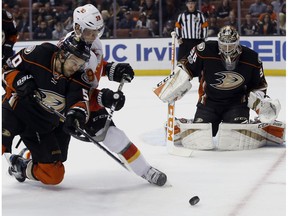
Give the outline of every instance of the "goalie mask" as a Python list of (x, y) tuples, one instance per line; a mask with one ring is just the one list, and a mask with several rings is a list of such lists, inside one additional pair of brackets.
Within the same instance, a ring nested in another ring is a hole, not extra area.
[(99, 38), (103, 35), (104, 29), (104, 24), (103, 19), (101, 14), (97, 8), (91, 4), (86, 4), (86, 5), (78, 7), (74, 10), (73, 15), (73, 28), (77, 36), (82, 38), (85, 42), (91, 44), (98, 36)]
[(219, 53), (223, 62), (224, 66), (227, 70), (234, 70), (238, 62), (241, 51), (242, 53), (241, 47), (239, 44), (239, 35), (235, 28), (234, 28), (230, 26), (225, 26), (220, 29), (220, 30), (218, 34), (218, 41)]

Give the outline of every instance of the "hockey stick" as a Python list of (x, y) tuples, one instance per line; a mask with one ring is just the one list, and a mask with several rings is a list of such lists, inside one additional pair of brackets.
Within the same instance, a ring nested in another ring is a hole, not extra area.
[[(176, 156), (190, 157), (193, 151), (189, 149), (180, 147), (176, 147), (174, 144), (174, 136), (175, 116), (175, 101), (168, 103), (168, 114), (167, 118), (168, 118), (167, 122), (166, 141), (167, 150), (169, 154), (178, 155)], [(174, 30), (172, 33), (171, 31), (172, 41), (172, 46), (171, 65), (171, 74), (173, 73), (175, 66), (175, 62), (176, 46), (175, 48), (176, 33)]]
[[(79, 133), (80, 133), (85, 137), (90, 140), (93, 144), (97, 145), (98, 147), (104, 151), (113, 159), (119, 164), (127, 170), (129, 170), (128, 169), (124, 163), (107, 149), (97, 141), (91, 136), (82, 129), (81, 128), (77, 126), (76, 129)], [(56, 115), (62, 120), (65, 121), (66, 119), (66, 117), (62, 114), (56, 110), (55, 109), (44, 102), (38, 97), (35, 95), (33, 96), (36, 101), (44, 107)]]
[[(104, 128), (103, 129), (102, 133), (96, 136), (95, 139), (96, 141), (100, 142), (104, 140), (106, 136), (108, 130), (111, 122), (112, 121), (112, 117), (116, 107), (117, 103), (117, 102), (111, 105), (110, 112), (107, 117)], [(124, 84), (128, 77), (126, 74), (123, 74), (123, 76), (119, 85), (118, 90), (118, 91), (122, 91)], [(114, 94), (114, 99), (118, 99), (119, 98), (119, 94)]]

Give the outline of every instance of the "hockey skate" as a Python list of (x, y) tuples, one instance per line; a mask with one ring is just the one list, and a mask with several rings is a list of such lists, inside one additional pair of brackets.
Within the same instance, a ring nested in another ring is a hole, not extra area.
[(26, 178), (26, 174), (25, 173), (27, 165), (27, 163), (30, 161), (25, 159), (19, 155), (12, 154), (9, 159), (11, 166), (9, 166), (8, 171), (9, 175), (14, 176), (18, 182), (24, 182)]
[(145, 175), (141, 176), (145, 179), (150, 183), (153, 184), (160, 186), (162, 186), (166, 183), (167, 179), (167, 176), (162, 172), (152, 167), (150, 167), (150, 168)]

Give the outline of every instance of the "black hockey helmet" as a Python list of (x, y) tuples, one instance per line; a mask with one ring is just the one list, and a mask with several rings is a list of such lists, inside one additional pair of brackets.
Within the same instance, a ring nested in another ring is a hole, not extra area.
[(64, 51), (68, 53), (72, 54), (85, 61), (86, 63), (90, 58), (90, 46), (78, 37), (72, 34), (71, 35), (64, 39), (60, 45), (59, 48)]

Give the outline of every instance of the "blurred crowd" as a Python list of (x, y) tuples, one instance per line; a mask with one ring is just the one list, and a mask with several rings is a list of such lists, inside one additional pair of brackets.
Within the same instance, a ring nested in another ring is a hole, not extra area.
[[(72, 30), (73, 9), (78, 6), (90, 3), (96, 6), (102, 14), (105, 24), (105, 32), (102, 37), (105, 38), (112, 38), (116, 35), (118, 37), (170, 37), (175, 25), (178, 14), (185, 10), (185, 0), (162, 0), (162, 5), (159, 5), (159, 0), (117, 0), (116, 6), (113, 5), (113, 0), (32, 0), (32, 18), (30, 21), (29, 12), (29, 0), (2, 0), (2, 8), (12, 13), (15, 19), (19, 33), (19, 40), (26, 40), (30, 39), (39, 40), (48, 40), (46, 39), (58, 40)], [(241, 0), (241, 18), (240, 35), (286, 35), (286, 0), (252, 0), (255, 2)], [(238, 5), (237, 0), (202, 0), (199, 8), (205, 15), (209, 24), (208, 36), (216, 36), (221, 27), (228, 24), (238, 28)], [(114, 24), (116, 20), (116, 33), (114, 30)], [(32, 35), (30, 35), (30, 28), (32, 28)], [(29, 25), (32, 19), (32, 26)], [(159, 14), (159, 8), (162, 9)], [(114, 9), (116, 12), (114, 18)]]

